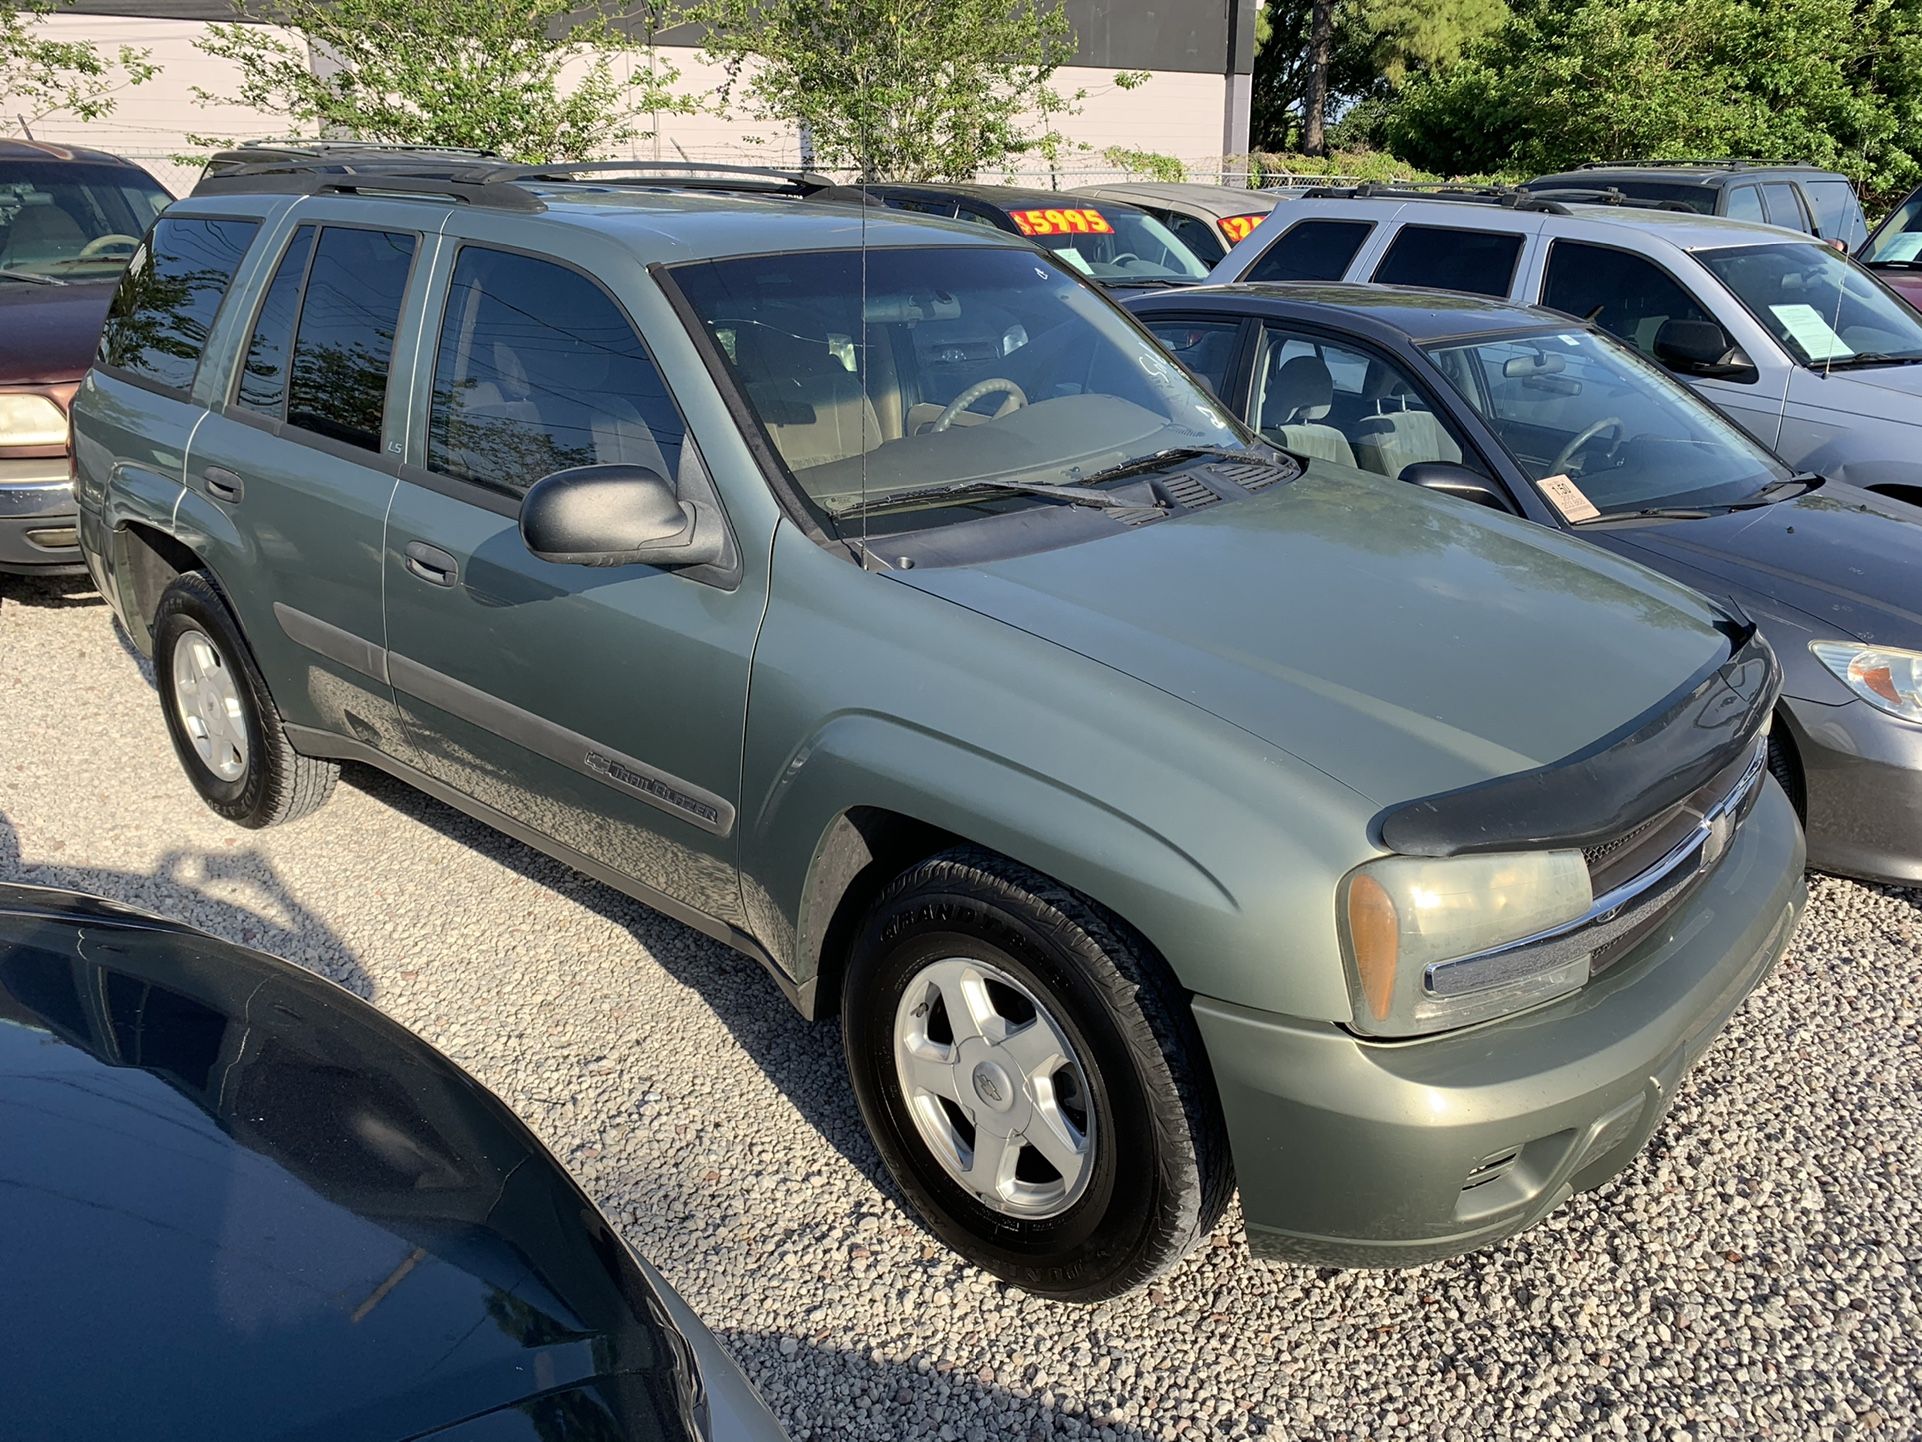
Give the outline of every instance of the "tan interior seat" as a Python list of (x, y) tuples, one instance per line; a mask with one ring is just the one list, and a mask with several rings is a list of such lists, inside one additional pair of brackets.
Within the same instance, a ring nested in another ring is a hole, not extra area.
[(1356, 458), (1348, 438), (1337, 427), (1324, 423), (1332, 408), (1333, 382), (1328, 366), (1315, 355), (1297, 355), (1271, 371), (1264, 387), (1260, 429), (1262, 433), (1296, 455), (1330, 461), (1355, 468)]
[(1403, 378), (1379, 364), (1371, 364), (1367, 385), (1367, 398), (1374, 411), (1357, 423), (1352, 440), (1359, 467), (1394, 479), (1410, 464), (1440, 460), (1461, 463), (1462, 453), (1437, 416), (1424, 406)]
[(812, 339), (774, 324), (743, 321), (736, 330), (735, 359), (750, 400), (789, 467), (796, 471), (866, 453), (882, 443), (879, 418), (859, 378), (831, 354), (824, 339)]
[(15, 217), (5, 236), (4, 249), (0, 249), (0, 265), (30, 265), (74, 257), (85, 245), (88, 238), (85, 230), (65, 209), (50, 203), (24, 205)]

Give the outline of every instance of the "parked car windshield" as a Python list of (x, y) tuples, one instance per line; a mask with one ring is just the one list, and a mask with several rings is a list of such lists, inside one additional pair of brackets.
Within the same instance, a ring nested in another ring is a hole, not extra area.
[(71, 280), (110, 278), (124, 268), (157, 215), (172, 198), (142, 172), (127, 167), (53, 162), (0, 162), (0, 274)]
[(1855, 368), (1922, 360), (1922, 317), (1859, 265), (1828, 245), (1790, 242), (1706, 250), (1696, 253), (1703, 266), (1720, 279), (1792, 357), (1813, 368)]
[(1166, 224), (1144, 212), (1112, 206), (1067, 206), (1057, 209), (1035, 210), (1015, 208), (1008, 212), (1022, 232), (1085, 275), (1104, 281), (1200, 280), (1210, 269)]
[(1870, 264), (1897, 264), (1922, 267), (1922, 190), (1917, 190), (1885, 221), (1868, 243), (1861, 259)]
[(1428, 346), (1436, 365), (1489, 426), (1523, 471), (1534, 481), (1565, 475), (1602, 515), (1620, 515), (1650, 508), (1717, 506), (1741, 502), (1790, 473), (1767, 452), (1682, 385), (1620, 343), (1583, 329)]
[[(1242, 448), (1254, 439), (1109, 300), (1047, 259), (1021, 248), (965, 246), (803, 252), (684, 264), (671, 272), (690, 305), (724, 352), (736, 384), (808, 500), (830, 519), (902, 493), (950, 485), (1002, 481), (1049, 485), (1081, 483), (1112, 468), (1184, 448)], [(1041, 496), (972, 496), (967, 500), (903, 500), (917, 526), (997, 509), (1060, 504)]]

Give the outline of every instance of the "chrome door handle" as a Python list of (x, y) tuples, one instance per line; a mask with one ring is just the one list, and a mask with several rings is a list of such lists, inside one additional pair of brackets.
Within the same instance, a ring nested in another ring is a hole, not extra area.
[(457, 581), (457, 563), (454, 555), (420, 541), (409, 541), (404, 548), (406, 569), (417, 578), (437, 586), (452, 587)]

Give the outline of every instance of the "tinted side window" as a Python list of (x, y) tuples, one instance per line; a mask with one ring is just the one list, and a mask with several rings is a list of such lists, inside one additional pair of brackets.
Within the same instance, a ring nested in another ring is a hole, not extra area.
[(240, 375), (236, 401), (241, 407), (278, 418), (285, 414), (288, 362), (302, 286), (313, 247), (315, 226), (303, 225), (295, 231), (261, 305)]
[(1226, 252), (1222, 239), (1212, 224), (1200, 218), (1182, 213), (1166, 211), (1151, 212), (1174, 232), (1203, 264), (1212, 267), (1222, 259)]
[(1373, 222), (1340, 220), (1305, 220), (1289, 228), (1264, 251), (1245, 275), (1246, 281), (1304, 281), (1341, 279), (1373, 228)]
[(396, 327), (417, 238), (413, 235), (328, 226), (321, 231), (311, 262), (294, 345), (287, 418), (290, 425), (369, 451), (379, 451), (389, 367)]
[(1759, 190), (1753, 184), (1728, 188), (1724, 214), (1730, 218), (1758, 222), (1766, 222), (1766, 216), (1763, 209)]
[(1770, 224), (1807, 232), (1809, 225), (1793, 185), (1787, 182), (1771, 182), (1762, 187), (1764, 203)]
[(1507, 295), (1524, 239), (1520, 234), (1409, 225), (1403, 228), (1395, 237), (1373, 277), (1376, 282), (1455, 290), (1498, 297)]
[(1599, 325), (1653, 359), (1657, 337), (1669, 321), (1711, 321), (1711, 317), (1680, 284), (1652, 262), (1624, 251), (1559, 239), (1551, 244), (1540, 303)]
[(1838, 240), (1853, 252), (1866, 238), (1866, 227), (1860, 204), (1852, 188), (1841, 180), (1818, 180), (1804, 183), (1804, 191), (1815, 213), (1816, 233), (1825, 239)]
[(256, 221), (162, 218), (124, 276), (110, 308), (98, 353), (100, 365), (118, 368), (157, 385), (180, 391), (190, 389), (223, 297), (258, 228)]
[(561, 264), (465, 245), (457, 257), (440, 334), (427, 444), (427, 463), (436, 471), (517, 496), (538, 479), (557, 470), (589, 464), (642, 465), (673, 481), (677, 476), (684, 428), (663, 380), (621, 308), (589, 278)]
[(1226, 399), (1229, 372), (1234, 362), (1240, 323), (1185, 320), (1177, 318), (1144, 318), (1147, 327), (1160, 343), (1213, 389), (1218, 398)]

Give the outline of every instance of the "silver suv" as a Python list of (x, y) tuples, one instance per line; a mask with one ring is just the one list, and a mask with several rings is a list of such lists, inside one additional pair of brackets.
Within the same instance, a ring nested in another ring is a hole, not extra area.
[(1555, 201), (1515, 191), (1437, 191), (1366, 186), (1314, 190), (1238, 244), (1211, 273), (1210, 281), (1370, 281), (1468, 292), (1547, 306), (1604, 327), (1683, 379), (1799, 469), (1914, 500), (1922, 489), (1922, 316), (1855, 262), (1813, 236), (1766, 225), (1659, 209)]

